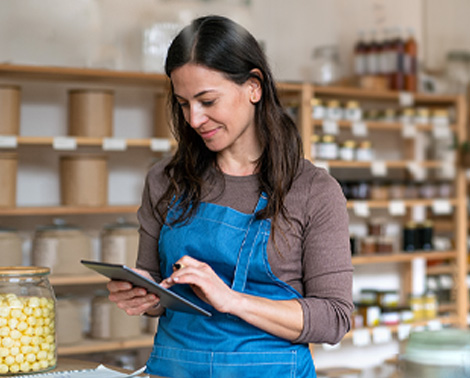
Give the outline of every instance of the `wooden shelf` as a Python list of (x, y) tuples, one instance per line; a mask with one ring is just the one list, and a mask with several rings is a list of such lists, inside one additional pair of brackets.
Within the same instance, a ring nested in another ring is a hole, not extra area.
[[(401, 200), (397, 200), (403, 202), (405, 207), (424, 206), (429, 207), (433, 206), (434, 201), (439, 200), (444, 200), (449, 202), (452, 206), (456, 206), (458, 202), (457, 199), (451, 198), (441, 199), (435, 198), (437, 199), (419, 199)], [(384, 200), (347, 200), (347, 209), (354, 209), (354, 202), (362, 202), (366, 203), (369, 208), (387, 208), (392, 201)]]
[(92, 207), (66, 206), (50, 206), (3, 208), (0, 208), (0, 216), (31, 216), (54, 215), (69, 215), (73, 214), (77, 215), (90, 214), (109, 214), (132, 213), (136, 213), (139, 207), (138, 205), (124, 205), (122, 206), (114, 206)]
[[(430, 160), (417, 162), (412, 160), (388, 160), (384, 162), (388, 169), (406, 169), (412, 164), (416, 164), (423, 168), (441, 168), (444, 164), (440, 161), (434, 161)], [(372, 167), (373, 161), (356, 161), (334, 160), (321, 160), (322, 163), (326, 163), (329, 168), (343, 168), (366, 169)]]
[(377, 254), (365, 256), (353, 256), (352, 259), (353, 265), (377, 264), (378, 263), (407, 263), (412, 261), (418, 258), (423, 258), (427, 260), (432, 260), (455, 259), (457, 256), (457, 251), (431, 251), (429, 252), (403, 252), (392, 254)]
[[(429, 322), (438, 321), (444, 325), (450, 324), (454, 324), (457, 320), (457, 318), (453, 316), (442, 316), (444, 317), (439, 317), (435, 319), (431, 319), (412, 322), (413, 323), (405, 323), (411, 325), (411, 327), (419, 327), (426, 326)], [(397, 333), (400, 325), (387, 326), (385, 325), (381, 325), (376, 327), (370, 327), (360, 328), (360, 330), (367, 329), (371, 334), (375, 328), (381, 327), (385, 327), (389, 328), (392, 333)], [(343, 340), (352, 339), (355, 330), (353, 329), (345, 335)]]
[(154, 335), (145, 335), (138, 338), (115, 341), (108, 341), (87, 339), (77, 344), (66, 346), (58, 345), (58, 356), (64, 356), (78, 354), (86, 354), (131, 349), (152, 347)]
[[(395, 122), (375, 121), (362, 120), (366, 125), (368, 129), (371, 129), (379, 131), (401, 131), (403, 128), (403, 124), (399, 122)], [(429, 124), (416, 124), (416, 129), (419, 131), (429, 131), (429, 132), (433, 130), (433, 125)], [(344, 120), (336, 121), (337, 125), (342, 128), (352, 128), (354, 122)], [(312, 119), (312, 125), (318, 127), (322, 126), (324, 120), (318, 119)], [(454, 133), (457, 129), (457, 125), (450, 125), (449, 127)]]
[[(56, 137), (24, 136), (17, 136), (16, 139), (18, 145), (22, 145), (26, 146), (30, 145), (39, 146), (53, 146), (54, 142), (57, 138)], [(102, 147), (105, 140), (104, 138), (78, 137), (74, 137), (64, 136), (64, 138), (70, 139), (74, 139), (78, 147), (82, 146), (85, 147)], [(150, 148), (152, 145), (152, 138), (142, 138), (138, 139), (126, 138), (114, 138), (117, 139), (121, 139), (125, 140), (126, 146), (129, 147), (143, 147)], [(169, 140), (170, 147), (175, 146), (175, 140)], [(166, 151), (165, 149), (160, 151)]]
[[(322, 86), (314, 86), (312, 89), (315, 97), (320, 96), (326, 96), (343, 98), (366, 99), (380, 101), (399, 101), (401, 92), (395, 91), (370, 90), (366, 89), (350, 87)], [(457, 96), (447, 95), (439, 95), (429, 94), (413, 93), (414, 102), (422, 104), (454, 104), (457, 100)]]
[(151, 87), (168, 85), (168, 80), (164, 74), (133, 71), (120, 71), (100, 69), (65, 67), (20, 65), (0, 64), (0, 78), (4, 78), (20, 80), (66, 81), (91, 82), (102, 84), (134, 85)]
[(83, 285), (96, 284), (106, 284), (109, 280), (108, 278), (101, 275), (91, 273), (93, 274), (75, 275), (59, 276), (55, 276), (52, 274), (49, 278), (51, 285), (56, 286)]

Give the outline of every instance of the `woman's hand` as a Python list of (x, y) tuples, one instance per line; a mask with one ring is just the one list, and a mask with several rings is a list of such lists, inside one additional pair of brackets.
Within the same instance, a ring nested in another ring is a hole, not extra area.
[(162, 282), (171, 287), (175, 284), (189, 284), (197, 296), (205, 302), (211, 305), (220, 312), (230, 312), (230, 308), (239, 293), (231, 290), (213, 270), (209, 265), (188, 256), (184, 256), (176, 262), (175, 261), (173, 274)]
[(174, 273), (163, 282), (169, 286), (176, 284), (189, 284), (199, 298), (213, 306), (218, 311), (236, 316), (265, 331), (288, 340), (296, 340), (302, 332), (304, 319), (301, 305), (296, 299), (286, 300), (273, 300), (262, 297), (245, 294), (233, 290), (221, 280), (208, 264), (195, 260), (187, 255), (175, 262)]
[[(159, 304), (160, 299), (154, 294), (148, 293), (146, 289), (133, 286), (130, 282), (124, 281), (111, 280), (107, 285), (107, 289), (109, 290), (109, 300), (117, 304), (118, 307), (126, 311), (127, 315), (141, 315), (148, 312), (151, 316), (156, 311), (152, 310)], [(136, 269), (133, 270), (151, 280), (154, 280), (147, 271)], [(161, 286), (168, 287), (163, 281)]]

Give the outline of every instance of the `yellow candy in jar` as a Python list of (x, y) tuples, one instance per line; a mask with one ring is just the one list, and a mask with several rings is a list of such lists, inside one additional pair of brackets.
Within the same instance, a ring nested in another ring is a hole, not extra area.
[[(55, 297), (47, 279), (43, 280), (50, 270), (46, 268), (24, 267), (0, 267), (0, 375), (22, 374), (32, 372), (48, 371), (56, 366), (55, 317)], [(11, 292), (12, 282), (22, 282), (22, 291), (4, 293), (5, 289), (2, 285), (6, 286)], [(31, 292), (35, 295), (29, 295), (23, 287), (35, 282), (34, 288)], [(9, 280), (13, 276), (16, 280)], [(9, 285), (3, 285), (7, 281)]]

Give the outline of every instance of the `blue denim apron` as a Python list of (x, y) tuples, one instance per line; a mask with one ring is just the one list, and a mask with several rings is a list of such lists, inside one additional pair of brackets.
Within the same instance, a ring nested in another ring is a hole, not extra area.
[[(307, 344), (294, 344), (251, 325), (237, 317), (219, 312), (198, 298), (188, 285), (175, 285), (171, 289), (213, 313), (211, 317), (167, 310), (160, 320), (152, 352), (147, 364), (147, 373), (167, 377), (184, 378), (188, 377), (209, 378), (265, 377), (316, 378), (313, 361)], [(230, 208), (203, 202), (190, 223), (163, 227), (159, 239), (160, 264), (163, 278), (172, 274), (172, 264), (184, 255), (188, 255), (198, 260), (208, 263), (224, 282), (235, 291), (276, 300), (287, 300), (302, 297), (297, 291), (273, 275), (269, 264), (266, 250), (271, 224), (270, 220), (256, 220), (255, 214), (245, 214)], [(266, 206), (267, 199), (261, 195), (255, 213)], [(169, 210), (168, 219), (173, 219), (178, 214), (173, 210)]]

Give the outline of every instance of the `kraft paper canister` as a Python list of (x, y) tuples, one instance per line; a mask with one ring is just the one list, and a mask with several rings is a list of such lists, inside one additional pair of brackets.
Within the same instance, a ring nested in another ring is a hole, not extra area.
[(103, 155), (82, 154), (63, 156), (60, 159), (60, 182), (61, 204), (67, 206), (106, 206), (108, 201), (108, 178), (107, 157)]
[(114, 96), (113, 91), (95, 90), (70, 90), (68, 100), (68, 123), (70, 136), (103, 138), (104, 137), (111, 137), (113, 133), (113, 118)]
[(17, 231), (7, 228), (0, 228), (0, 251), (3, 251), (0, 254), (0, 266), (22, 266), (22, 240), (19, 235)]
[(20, 87), (13, 86), (0, 85), (0, 135), (19, 135), (20, 123), (20, 111), (21, 95), (21, 91)]
[(18, 162), (18, 158), (17, 153), (11, 152), (0, 152), (0, 207), (15, 207), (16, 203), (17, 172)]

